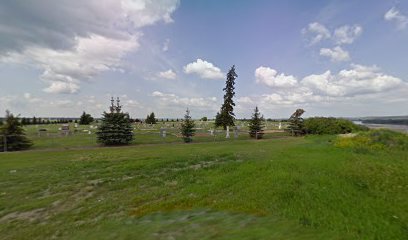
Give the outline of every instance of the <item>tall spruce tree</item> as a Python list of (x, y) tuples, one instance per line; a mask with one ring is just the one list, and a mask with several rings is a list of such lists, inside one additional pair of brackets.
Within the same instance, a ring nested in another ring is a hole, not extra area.
[(15, 151), (28, 149), (32, 146), (32, 142), (26, 137), (25, 132), (20, 121), (18, 117), (15, 116), (8, 111), (6, 111), (6, 115), (4, 120), (4, 124), (0, 126), (0, 151)]
[(289, 119), (289, 125), (287, 129), (291, 134), (293, 136), (300, 136), (305, 134), (304, 123), (304, 119), (301, 117), (302, 115), (305, 111), (302, 109), (297, 109), (291, 116)]
[(264, 117), (262, 116), (261, 115), (257, 106), (256, 107), (249, 123), (249, 131), (250, 137), (258, 139), (261, 139), (263, 136), (264, 132), (263, 127), (264, 129)]
[(217, 113), (215, 121), (215, 124), (217, 127), (222, 125), (225, 130), (227, 126), (234, 126), (234, 122), (235, 116), (234, 112), (233, 112), (235, 104), (233, 100), (233, 98), (235, 94), (234, 89), (235, 91), (235, 80), (238, 76), (235, 71), (235, 65), (233, 65), (227, 74), (226, 85), (224, 89), (223, 87), (223, 91), (225, 91), (224, 97), (224, 101), (223, 105), (222, 105), (219, 113)]
[(110, 112), (108, 113), (104, 111), (101, 124), (99, 127), (97, 133), (97, 141), (105, 145), (125, 145), (130, 143), (133, 139), (133, 129), (131, 123), (130, 118), (128, 113), (122, 113), (119, 97), (117, 100), (115, 106), (113, 97), (111, 101)]
[(145, 122), (148, 124), (156, 124), (157, 122), (157, 118), (156, 120), (155, 115), (153, 111), (150, 115), (147, 115)]
[(195, 124), (190, 115), (190, 112), (188, 108), (184, 117), (183, 123), (182, 121), (181, 126), (181, 133), (183, 137), (184, 142), (188, 143), (191, 142), (192, 142), (192, 136), (194, 136), (195, 131), (194, 126), (195, 128)]

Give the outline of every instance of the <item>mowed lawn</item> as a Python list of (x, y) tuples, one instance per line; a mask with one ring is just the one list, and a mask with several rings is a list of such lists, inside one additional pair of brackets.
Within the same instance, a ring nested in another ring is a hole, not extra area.
[(399, 150), (387, 151), (381, 150), (361, 153), (333, 146), (333, 137), (307, 137), (260, 140), (249, 140), (187, 144), (134, 145), (129, 147), (33, 151), (0, 154), (0, 239), (236, 239), (408, 239), (408, 152)]

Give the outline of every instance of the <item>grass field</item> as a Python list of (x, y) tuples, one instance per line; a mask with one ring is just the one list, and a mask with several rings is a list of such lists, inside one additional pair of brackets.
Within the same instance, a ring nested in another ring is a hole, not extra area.
[(63, 150), (59, 148), (43, 150), (0, 154), (0, 239), (230, 239), (408, 239), (408, 153), (403, 150), (376, 150), (360, 152), (345, 148), (335, 147), (332, 143), (333, 137), (322, 136), (318, 137), (269, 139), (259, 141), (251, 140), (212, 142), (203, 142), (192, 144), (161, 144), (135, 145), (127, 147), (78, 149)]

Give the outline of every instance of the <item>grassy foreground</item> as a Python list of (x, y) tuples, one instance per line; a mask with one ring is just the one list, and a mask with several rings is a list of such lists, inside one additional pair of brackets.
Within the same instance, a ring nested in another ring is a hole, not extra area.
[(60, 151), (41, 151), (6, 153), (0, 154), (0, 239), (238, 239), (408, 239), (408, 151), (398, 150), (388, 151), (383, 149), (361, 152), (336, 147), (331, 143), (332, 137), (308, 137), (265, 140), (259, 141), (249, 140), (192, 144), (171, 144), (145, 145), (116, 148), (102, 148)]

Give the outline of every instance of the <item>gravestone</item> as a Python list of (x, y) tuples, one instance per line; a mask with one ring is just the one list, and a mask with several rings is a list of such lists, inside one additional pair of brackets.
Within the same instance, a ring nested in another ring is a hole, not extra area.
[(226, 133), (226, 138), (230, 138), (229, 127), (230, 126), (227, 126)]
[(68, 135), (69, 133), (69, 124), (63, 124), (61, 127), (61, 134), (64, 135)]
[(165, 138), (166, 136), (166, 129), (164, 128), (160, 128), (160, 133), (161, 137)]
[(278, 125), (279, 131), (282, 127), (282, 126), (281, 122), (279, 122), (279, 127)]
[(239, 131), (238, 127), (234, 127), (234, 138), (237, 139), (238, 137), (238, 131)]
[(212, 129), (209, 130), (211, 136), (214, 136), (214, 130)]

